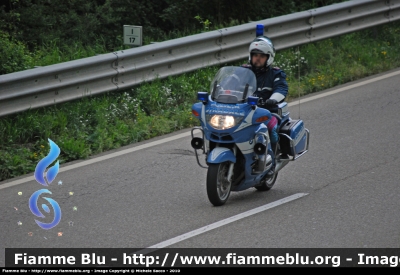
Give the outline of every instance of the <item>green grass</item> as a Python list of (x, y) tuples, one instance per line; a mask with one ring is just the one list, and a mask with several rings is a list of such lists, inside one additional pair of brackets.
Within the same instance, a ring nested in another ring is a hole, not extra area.
[[(193, 72), (150, 82), (120, 92), (109, 93), (7, 116), (0, 118), (0, 181), (33, 172), (37, 164), (49, 151), (48, 138), (52, 139), (62, 149), (59, 158), (61, 164), (72, 160), (83, 159), (102, 152), (197, 125), (191, 114), (191, 105), (196, 102), (196, 91), (208, 91), (212, 78), (220, 67), (208, 67)], [(366, 30), (277, 52), (274, 64), (285, 70), (288, 76), (289, 90), (289, 99), (327, 89), (351, 81), (399, 67), (400, 63), (400, 24), (391, 23), (376, 28), (376, 31)], [(95, 48), (85, 48), (81, 45), (72, 45), (69, 50), (58, 48), (58, 43), (54, 42), (32, 55), (37, 65), (42, 66), (85, 57), (99, 53), (102, 49), (101, 44)], [(243, 60), (232, 65), (240, 65), (248, 60)]]

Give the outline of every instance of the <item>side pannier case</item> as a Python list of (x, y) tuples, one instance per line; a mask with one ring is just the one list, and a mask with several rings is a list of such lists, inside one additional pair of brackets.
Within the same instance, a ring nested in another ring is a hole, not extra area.
[(280, 140), (279, 142), (282, 154), (286, 154), (292, 156), (292, 161), (296, 159), (308, 151), (309, 141), (309, 129), (305, 128), (304, 124), (302, 120), (298, 119), (299, 120), (289, 120), (281, 127), (279, 132)]

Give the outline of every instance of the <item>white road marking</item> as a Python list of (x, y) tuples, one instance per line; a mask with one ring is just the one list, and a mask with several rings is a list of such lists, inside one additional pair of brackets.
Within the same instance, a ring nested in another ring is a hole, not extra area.
[[(112, 158), (116, 157), (150, 147), (171, 141), (185, 137), (190, 136), (192, 132), (188, 131), (188, 132), (151, 142), (131, 148), (123, 150), (113, 153), (81, 162), (75, 164), (60, 168), (59, 172), (63, 172), (95, 163)], [(347, 86), (327, 92), (299, 100), (303, 103), (307, 102), (328, 96), (371, 83), (377, 81), (398, 75), (400, 74), (400, 70), (390, 73), (361, 82)], [(0, 183), (0, 190), (27, 182), (35, 180), (33, 176), (28, 177), (2, 184)], [(300, 101), (295, 101), (287, 104), (289, 106), (298, 105)]]
[(273, 202), (267, 204), (253, 209), (236, 215), (219, 221), (211, 224), (189, 232), (173, 238), (151, 246), (142, 250), (131, 253), (134, 254), (146, 254), (154, 251), (174, 244), (206, 232), (225, 225), (236, 221), (250, 216), (272, 208), (308, 195), (308, 193), (296, 193), (296, 194), (289, 196)]

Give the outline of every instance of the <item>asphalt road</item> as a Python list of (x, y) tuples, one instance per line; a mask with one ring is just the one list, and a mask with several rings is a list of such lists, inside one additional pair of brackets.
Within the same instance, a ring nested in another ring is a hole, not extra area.
[[(374, 76), (302, 98), (291, 103), (289, 109), (293, 119), (300, 117), (310, 131), (310, 148), (309, 152), (280, 171), (276, 185), (268, 192), (260, 192), (253, 188), (244, 191), (232, 193), (227, 203), (220, 207), (211, 206), (206, 193), (206, 170), (198, 166), (190, 142), (189, 129), (99, 155), (91, 159), (92, 163), (81, 161), (61, 165), (59, 174), (49, 188), (52, 194), (47, 196), (57, 201), (62, 211), (62, 220), (56, 227), (49, 230), (41, 229), (35, 222), (35, 217), (29, 209), (28, 201), (32, 193), (44, 187), (31, 178), (33, 174), (0, 183), (0, 267), (5, 265), (5, 248), (144, 248), (154, 246), (174, 248), (400, 248), (400, 147), (398, 142), (400, 135), (400, 69)], [(265, 209), (250, 215), (251, 211), (264, 205)], [(51, 213), (42, 220), (49, 223), (52, 219)], [(290, 201), (281, 201), (293, 195), (298, 197)], [(226, 219), (236, 215), (236, 219), (228, 223)], [(121, 155), (108, 158), (112, 153)]]

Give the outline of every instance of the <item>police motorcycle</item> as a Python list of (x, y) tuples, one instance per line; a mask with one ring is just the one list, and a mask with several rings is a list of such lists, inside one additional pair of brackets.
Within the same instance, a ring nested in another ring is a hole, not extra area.
[[(196, 159), (199, 166), (207, 169), (206, 188), (209, 201), (215, 206), (225, 205), (232, 191), (242, 191), (253, 187), (260, 191), (269, 191), (275, 183), (279, 171), (291, 161), (296, 160), (307, 152), (309, 147), (309, 131), (304, 125), (303, 120), (294, 120), (289, 117), (287, 102), (283, 102), (277, 105), (273, 112), (263, 107), (259, 98), (253, 95), (257, 87), (255, 74), (250, 70), (242, 67), (232, 66), (226, 66), (219, 69), (210, 86), (210, 92), (198, 92), (197, 97), (200, 102), (194, 103), (192, 107), (192, 115), (199, 120), (201, 126), (196, 126), (191, 129), (191, 145), (195, 150)], [(275, 153), (275, 172), (272, 178), (267, 178), (267, 173), (273, 166), (272, 154), (267, 153), (272, 149), (268, 132), (267, 125), (273, 115), (278, 119), (279, 139)], [(200, 162), (198, 150), (205, 155), (205, 164)]]

